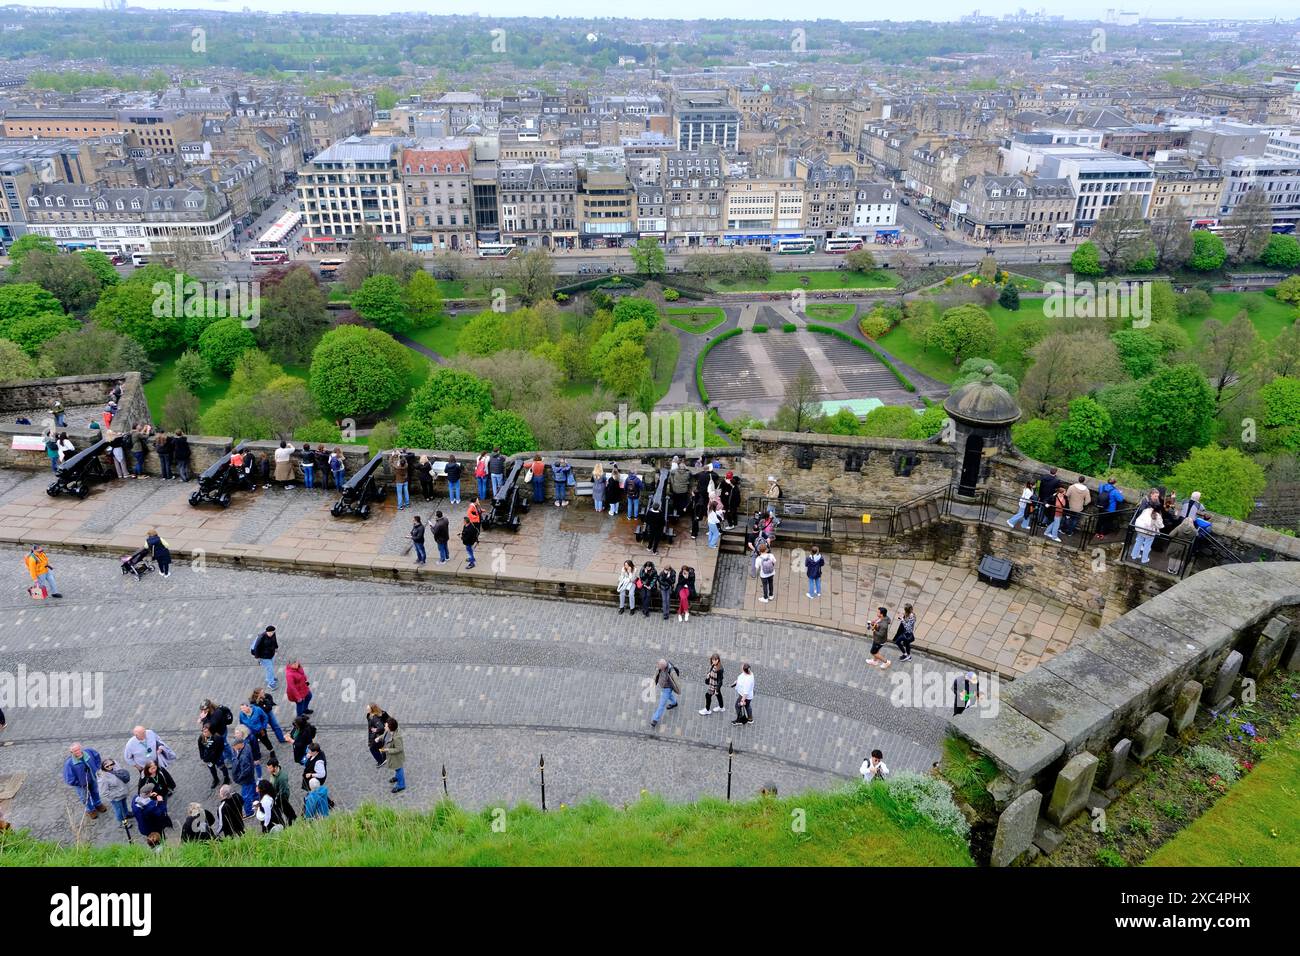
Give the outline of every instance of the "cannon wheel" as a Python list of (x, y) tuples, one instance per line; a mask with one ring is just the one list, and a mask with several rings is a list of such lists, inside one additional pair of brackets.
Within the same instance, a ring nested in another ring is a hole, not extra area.
[(87, 483), (83, 480), (79, 480), (70, 485), (70, 490), (79, 500), (83, 500), (88, 496), (89, 490)]
[(354, 512), (357, 514), (363, 519), (368, 519), (371, 510), (369, 504), (363, 504)]
[(218, 500), (219, 505), (223, 508), (228, 508), (231, 502), (231, 497), (229, 493), (222, 493)]
[(376, 486), (376, 489), (373, 494), (373, 500), (380, 502), (384, 502), (387, 497), (387, 488), (380, 486)]
[(331, 515), (336, 518), (341, 517), (343, 512), (338, 502), (336, 502), (331, 508)]
[(202, 496), (196, 489), (189, 497), (189, 505), (196, 507), (202, 502)]
[(62, 489), (58, 481), (56, 480), (49, 485), (46, 490), (47, 496), (56, 497), (62, 493)]

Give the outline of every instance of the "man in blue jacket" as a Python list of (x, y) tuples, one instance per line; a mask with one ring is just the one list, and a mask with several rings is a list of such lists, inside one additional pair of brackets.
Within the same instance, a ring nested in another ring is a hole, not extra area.
[(1094, 538), (1098, 541), (1114, 530), (1114, 520), (1117, 506), (1125, 501), (1122, 491), (1116, 486), (1113, 475), (1099, 486), (1099, 504), (1105, 503), (1105, 512), (1099, 521), (1098, 530)]
[(232, 741), (234, 759), (231, 771), (231, 777), (240, 787), (243, 801), (244, 817), (251, 817), (253, 813), (253, 805), (256, 794), (256, 780), (257, 774), (254, 753), (248, 742), (246, 730), (241, 727), (235, 731)]
[(96, 778), (102, 764), (101, 758), (98, 752), (90, 748), (83, 748), (80, 743), (73, 743), (69, 748), (70, 756), (66, 759), (64, 767), (64, 779), (66, 784), (75, 788), (86, 809), (86, 815), (93, 819), (100, 813), (108, 812), (99, 795)]
[(269, 755), (274, 756), (274, 749), (266, 732), (269, 725), (269, 719), (267, 713), (261, 708), (249, 703), (245, 703), (240, 706), (240, 714), (238, 721), (247, 731), (247, 736), (253, 755), (253, 760), (256, 767), (256, 775), (260, 780), (261, 772), (261, 756), (259, 743), (266, 748)]

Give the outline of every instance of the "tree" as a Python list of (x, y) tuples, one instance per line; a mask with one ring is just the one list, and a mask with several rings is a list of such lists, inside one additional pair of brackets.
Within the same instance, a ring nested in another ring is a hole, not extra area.
[(179, 385), (169, 392), (165, 399), (162, 414), (162, 426), (170, 431), (181, 429), (191, 433), (200, 423), (199, 402), (193, 391)]
[(653, 329), (660, 323), (660, 313), (655, 303), (647, 299), (629, 296), (621, 298), (615, 305), (612, 311), (613, 323), (617, 325), (623, 322), (634, 320), (640, 320), (647, 331)]
[(742, 252), (731, 255), (737, 276), (754, 281), (766, 281), (771, 276), (771, 263), (766, 255), (759, 253)]
[(1247, 313), (1242, 310), (1226, 326), (1213, 318), (1206, 319), (1202, 325), (1200, 339), (1195, 354), (1196, 361), (1204, 372), (1213, 390), (1216, 412), (1221, 409), (1229, 396), (1226, 391), (1231, 387), (1238, 391), (1252, 371), (1259, 357), (1261, 345), (1257, 332)]
[(333, 419), (374, 415), (401, 401), (407, 395), (410, 364), (406, 349), (385, 332), (360, 326), (341, 326), (326, 333), (313, 351), (310, 372), (310, 390), (321, 412)]
[(978, 306), (969, 304), (947, 309), (929, 331), (927, 338), (927, 344), (937, 348), (952, 357), (954, 365), (960, 365), (965, 358), (975, 354), (986, 354), (992, 350), (996, 336), (996, 327), (986, 311)]
[(1207, 272), (1216, 271), (1222, 267), (1227, 257), (1227, 252), (1223, 239), (1207, 230), (1193, 230), (1192, 251), (1187, 263), (1189, 268), (1198, 271)]
[(1281, 234), (1272, 234), (1259, 258), (1262, 263), (1273, 268), (1294, 269), (1300, 266), (1300, 244), (1294, 236)]
[(39, 315), (30, 315), (0, 320), (0, 337), (17, 343), (30, 355), (35, 357), (45, 343), (62, 333), (78, 329), (82, 326), (77, 320), (58, 312)]
[(1300, 452), (1300, 378), (1277, 377), (1259, 389), (1256, 398), (1261, 410), (1258, 416), (1260, 432), (1259, 443), (1268, 451), (1284, 449), (1293, 453)]
[(1106, 410), (1095, 399), (1085, 396), (1073, 400), (1069, 405), (1066, 418), (1057, 429), (1055, 442), (1059, 453), (1059, 462), (1068, 468), (1086, 473), (1095, 473), (1104, 463), (1106, 456), (1101, 452), (1109, 440), (1112, 428), (1112, 421)]
[(1300, 274), (1283, 279), (1274, 289), (1274, 294), (1278, 300), (1300, 306)]
[(1062, 413), (1068, 402), (1078, 396), (1085, 395), (1104, 384), (1119, 381), (1123, 376), (1123, 370), (1114, 345), (1101, 329), (1095, 328), (1073, 333), (1055, 333), (1043, 339), (1028, 351), (1032, 362), (1022, 381), (1018, 401), (1028, 417), (1048, 417)]
[(472, 418), (481, 418), (489, 413), (493, 406), (491, 385), (468, 371), (439, 366), (412, 395), (407, 406), (408, 418), (431, 418), (440, 411), (457, 406), (472, 409)]
[(193, 350), (186, 350), (177, 359), (174, 368), (175, 377), (180, 386), (191, 393), (197, 393), (211, 382), (211, 372), (208, 364), (201, 354)]
[(1300, 378), (1300, 322), (1294, 322), (1288, 326), (1269, 344), (1261, 370), (1261, 377), (1265, 380), (1275, 376)]
[(922, 440), (927, 439), (941, 432), (949, 418), (946, 411), (941, 404), (936, 403), (928, 406), (921, 414), (915, 417), (907, 432), (903, 437), (910, 440)]
[(1107, 275), (1127, 269), (1149, 252), (1151, 241), (1150, 231), (1141, 210), (1141, 199), (1135, 196), (1126, 196), (1100, 212), (1090, 234), (1090, 240), (1096, 248), (1100, 263)]
[(1014, 395), (1018, 392), (1020, 385), (1014, 377), (1002, 371), (998, 363), (989, 359), (978, 357), (972, 357), (963, 362), (956, 377), (950, 384), (950, 389), (954, 390), (973, 381), (982, 381), (985, 377), (985, 370), (991, 368), (990, 380)]
[(650, 365), (642, 343), (633, 339), (623, 339), (606, 353), (597, 367), (600, 382), (613, 393), (620, 397), (630, 397), (635, 395), (642, 383), (649, 378)]
[(287, 271), (280, 280), (269, 285), (263, 280), (259, 322), (254, 330), (259, 345), (279, 361), (294, 364), (304, 363), (321, 336), (329, 326), (328, 297), (311, 271), (305, 267), (296, 267)]
[(547, 399), (556, 389), (559, 377), (558, 369), (552, 363), (541, 357), (527, 352), (515, 350), (504, 350), (487, 357), (467, 358), (461, 360), (461, 367), (476, 378), (487, 382), (491, 387), (492, 407), (516, 411), (523, 413)]
[(95, 276), (99, 279), (100, 286), (115, 285), (120, 281), (120, 277), (108, 256), (96, 249), (83, 249), (77, 253)]
[(1235, 264), (1256, 260), (1266, 248), (1272, 230), (1273, 218), (1272, 204), (1266, 189), (1257, 186), (1250, 189), (1240, 200), (1233, 211), (1224, 222), (1224, 242), (1228, 256)]
[(853, 271), (865, 274), (872, 272), (878, 267), (874, 256), (870, 250), (864, 248), (850, 251), (845, 258), (847, 268)]
[(75, 254), (53, 254), (43, 250), (32, 250), (24, 258), (18, 272), (20, 280), (25, 283), (34, 283), (49, 292), (58, 300), (60, 308), (54, 311), (81, 313), (93, 306), (98, 297), (102, 282), (82, 257)]
[(41, 352), (42, 363), (49, 366), (53, 374), (60, 376), (78, 376), (134, 370), (140, 372), (146, 382), (153, 375), (154, 367), (143, 347), (135, 340), (106, 328), (93, 325), (62, 333), (46, 343)]
[(0, 337), (0, 382), (20, 381), (39, 378), (36, 364), (26, 352), (15, 343)]
[(368, 277), (353, 294), (351, 300), (352, 307), (360, 316), (378, 328), (390, 334), (402, 334), (410, 328), (410, 321), (404, 300), (402, 287), (396, 279), (385, 274)]
[(1076, 247), (1071, 256), (1071, 268), (1074, 273), (1084, 276), (1092, 276), (1101, 275), (1103, 271), (1097, 246), (1092, 241), (1085, 241)]
[(1150, 219), (1151, 238), (1154, 248), (1156, 268), (1171, 269), (1180, 267), (1186, 262), (1191, 251), (1192, 239), (1187, 211), (1183, 201), (1175, 197), (1158, 209)]
[(51, 255), (58, 255), (58, 247), (54, 240), (46, 236), (33, 233), (26, 233), (18, 238), (9, 246), (8, 253), (10, 260), (10, 271), (14, 274), (18, 273), (27, 254), (33, 251), (41, 251)]
[[(103, 290), (91, 314), (92, 320), (104, 327), (133, 338), (151, 354), (168, 350), (180, 344), (185, 326), (181, 308), (169, 298), (164, 301), (171, 308), (158, 308), (162, 296), (174, 297), (174, 272), (152, 265), (139, 270), (129, 279)], [(188, 280), (182, 276), (182, 285)]]
[(515, 412), (500, 410), (489, 413), (483, 420), (476, 439), (482, 447), (500, 448), (503, 454), (511, 455), (526, 451), (536, 450), (536, 441), (525, 419)]
[(1178, 295), (1177, 304), (1177, 312), (1180, 317), (1186, 317), (1199, 318), (1209, 314), (1213, 306), (1213, 300), (1206, 291), (1196, 288), (1192, 288)]
[(0, 286), (0, 322), (21, 318), (63, 312), (62, 305), (54, 295), (33, 282), (22, 282)]
[(1009, 311), (1019, 311), (1021, 304), (1019, 291), (1014, 281), (1008, 281), (1003, 287), (998, 298), (998, 302), (1001, 307)]
[(554, 292), (555, 280), (554, 270), (550, 254), (543, 249), (533, 249), (514, 260), (510, 270), (510, 274), (518, 289), (519, 298), (524, 305), (531, 305), (551, 298)]
[(849, 408), (840, 408), (835, 414), (818, 418), (813, 424), (813, 431), (819, 434), (854, 436), (859, 435), (860, 423), (856, 415)]
[(657, 239), (649, 237), (640, 237), (631, 250), (630, 253), (638, 273), (653, 278), (664, 275), (666, 269), (666, 257), (663, 247)]
[(472, 317), (461, 329), (457, 336), (457, 348), (460, 353), (470, 355), (489, 355), (503, 348), (503, 315), (490, 311), (483, 311)]
[(1150, 450), (1150, 461), (1155, 467), (1166, 468), (1193, 448), (1208, 444), (1212, 435), (1215, 409), (1214, 395), (1200, 368), (1193, 364), (1182, 364), (1160, 369), (1140, 389), (1137, 396), (1141, 411), (1140, 418), (1129, 425), (1145, 431), (1144, 443)]
[(198, 341), (198, 352), (213, 372), (223, 375), (229, 374), (233, 369), (236, 360), (240, 354), (247, 350), (256, 348), (257, 343), (252, 331), (244, 326), (240, 319), (228, 318), (215, 321), (203, 332)]
[(407, 314), (413, 327), (424, 328), (433, 325), (443, 313), (443, 297), (436, 281), (431, 275), (421, 270), (411, 277), (405, 287), (403, 299)]
[(892, 406), (884, 405), (870, 411), (861, 424), (859, 434), (868, 437), (897, 438), (905, 438), (917, 419), (916, 411), (906, 406)]
[(158, 247), (161, 251), (169, 268), (184, 274), (207, 274), (205, 261), (211, 254), (211, 249), (208, 243), (196, 239), (176, 238), (158, 243)]
[(1151, 313), (1150, 317), (1153, 323), (1173, 323), (1177, 317), (1178, 298), (1171, 284), (1166, 281), (1158, 281), (1149, 284), (1148, 300)]
[(339, 278), (344, 286), (350, 293), (360, 288), (365, 280), (382, 272), (391, 252), (386, 244), (376, 239), (373, 230), (364, 230), (351, 242), (347, 260), (339, 270)]
[(1135, 379), (1141, 379), (1153, 373), (1160, 361), (1164, 352), (1161, 342), (1153, 336), (1149, 335), (1146, 328), (1128, 328), (1112, 333), (1110, 337), (1126, 372)]
[(1055, 428), (1049, 421), (1042, 418), (1033, 418), (1020, 422), (1012, 427), (1012, 440), (1016, 448), (1027, 457), (1038, 461), (1051, 462), (1056, 459)]
[(783, 405), (779, 408), (773, 424), (776, 428), (786, 431), (800, 432), (810, 430), (820, 415), (820, 380), (811, 365), (805, 362), (799, 368), (795, 375), (787, 381)]
[(1266, 479), (1263, 468), (1237, 449), (1212, 445), (1192, 450), (1186, 459), (1175, 466), (1164, 482), (1185, 499), (1193, 492), (1201, 491), (1203, 505), (1212, 512), (1243, 520), (1249, 517), (1257, 496), (1265, 489)]
[(987, 283), (996, 284), (998, 274), (1000, 270), (997, 263), (996, 257), (990, 254), (986, 254), (981, 259), (977, 269), (977, 275)]

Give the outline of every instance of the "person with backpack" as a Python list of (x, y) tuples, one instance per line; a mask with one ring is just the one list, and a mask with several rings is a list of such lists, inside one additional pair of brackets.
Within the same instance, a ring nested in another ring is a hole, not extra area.
[(859, 770), (864, 783), (887, 779), (890, 772), (883, 760), (883, 751), (876, 749), (871, 752), (870, 757), (863, 760)]
[(491, 486), (491, 493), (494, 498), (498, 495), (504, 483), (507, 458), (501, 452), (500, 447), (495, 447), (488, 461), (487, 470)]
[(807, 596), (812, 599), (821, 597), (821, 581), (825, 560), (820, 551), (819, 546), (812, 545), (809, 553), (805, 558), (805, 567), (808, 580), (808, 592)]
[(117, 823), (127, 828), (131, 817), (128, 806), (130, 774), (126, 769), (119, 768), (111, 758), (104, 758), (96, 778), (100, 797), (111, 806)]
[(488, 486), (488, 467), (489, 453), (483, 452), (477, 457), (474, 473), (477, 489), (477, 499), (480, 500), (487, 498)]
[(256, 784), (258, 767), (253, 748), (249, 743), (247, 730), (241, 726), (234, 731), (232, 746), (234, 754), (231, 771), (231, 779), (240, 787), (243, 806), (243, 818), (251, 817), (253, 813), (253, 805), (256, 794)]
[(277, 684), (274, 663), (274, 658), (278, 648), (277, 634), (275, 626), (267, 626), (254, 640), (250, 648), (250, 653), (261, 665), (265, 675), (265, 687), (269, 690), (276, 690)]
[(422, 522), (420, 516), (416, 515), (413, 519), (413, 523), (409, 535), (416, 554), (415, 565), (425, 565), (427, 557), (425, 547), (425, 526)]
[(1098, 495), (1098, 505), (1104, 505), (1104, 511), (1099, 519), (1097, 532), (1094, 536), (1094, 540), (1101, 540), (1114, 530), (1115, 517), (1118, 506), (1125, 501), (1122, 491), (1115, 485), (1115, 478), (1113, 475), (1099, 486)]
[(774, 586), (777, 562), (766, 542), (760, 544), (757, 554), (754, 561), (754, 566), (762, 585), (762, 595), (759, 600), (765, 603), (774, 600)]
[(173, 464), (176, 473), (175, 477), (182, 482), (188, 482), (190, 478), (189, 464), (191, 457), (191, 451), (185, 431), (177, 429), (172, 438), (171, 445), (171, 452)]
[(737, 694), (735, 704), (736, 716), (732, 723), (741, 725), (753, 723), (752, 700), (754, 695), (755, 679), (748, 663), (741, 663), (741, 673), (731, 685)]
[(650, 723), (652, 728), (656, 728), (666, 710), (675, 708), (678, 704), (676, 695), (680, 692), (679, 671), (673, 664), (662, 657), (658, 662), (656, 673), (652, 679), (653, 685), (659, 688), (659, 699)]
[[(197, 743), (199, 756), (202, 763), (209, 769), (212, 779), (211, 789), (216, 789), (221, 782), (230, 783), (230, 777), (225, 761), (225, 747), (226, 743), (224, 737), (214, 736), (210, 726), (204, 726), (200, 732)], [(218, 767), (222, 775), (222, 780), (218, 780)]]
[(395, 794), (402, 792), (406, 789), (404, 769), (404, 745), (396, 719), (389, 716), (385, 725), (386, 731), (383, 741), (383, 746), (379, 748), (385, 757), (387, 765), (393, 772), (390, 782), (393, 786), (390, 792)]
[(707, 544), (709, 548), (718, 548), (720, 544), (721, 530), (724, 519), (721, 501), (712, 501), (708, 503), (706, 516), (707, 528)]
[(641, 495), (643, 487), (643, 480), (634, 472), (629, 472), (624, 483), (624, 495), (627, 505), (627, 517), (629, 521), (637, 521), (640, 516)]
[(630, 608), (634, 613), (636, 609), (636, 600), (637, 576), (633, 562), (629, 559), (624, 561), (620, 573), (616, 589), (618, 600), (619, 615), (624, 613)]
[(657, 588), (658, 578), (658, 572), (653, 563), (647, 560), (643, 565), (637, 580), (636, 587), (639, 593), (643, 616), (648, 616), (652, 592)]
[(285, 735), (275, 715), (276, 702), (270, 693), (263, 687), (258, 687), (250, 694), (249, 703), (265, 712), (269, 728), (277, 741), (282, 744), (287, 742)]
[(900, 661), (905, 662), (912, 658), (911, 647), (915, 639), (916, 616), (912, 604), (905, 604), (894, 639), (895, 644), (901, 652)]
[(327, 787), (318, 780), (314, 779), (309, 782), (308, 794), (304, 799), (304, 817), (308, 819), (324, 818), (329, 816), (331, 804)]
[(468, 514), (464, 519), (461, 535), (461, 540), (466, 550), (468, 560), (465, 569), (473, 569), (475, 565), (474, 547), (479, 541), (479, 526), (470, 520)]
[(336, 447), (331, 454), (328, 461), (329, 469), (334, 482), (334, 487), (339, 490), (343, 488), (346, 482), (346, 478), (345, 474), (346, 466), (344, 455), (341, 448)]
[(723, 711), (724, 707), (721, 689), (724, 679), (724, 672), (719, 653), (711, 653), (709, 662), (710, 666), (705, 678), (705, 706), (698, 713), (703, 716)]
[[(247, 739), (259, 743), (266, 749), (269, 756), (274, 756), (274, 750), (267, 733), (269, 725), (269, 718), (264, 710), (259, 706), (247, 702), (240, 705), (240, 714), (238, 718), (241, 728), (245, 730)], [(260, 778), (261, 774), (260, 757), (260, 752), (254, 743), (254, 759), (257, 766), (256, 775)]]

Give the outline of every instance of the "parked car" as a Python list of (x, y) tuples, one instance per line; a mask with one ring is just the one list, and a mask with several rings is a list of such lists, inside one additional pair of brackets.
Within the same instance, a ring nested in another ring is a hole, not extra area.
[(901, 204), (905, 206), (911, 206), (910, 199), (905, 196), (901, 198)]

